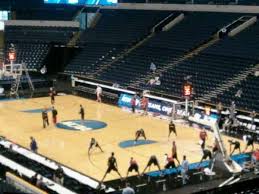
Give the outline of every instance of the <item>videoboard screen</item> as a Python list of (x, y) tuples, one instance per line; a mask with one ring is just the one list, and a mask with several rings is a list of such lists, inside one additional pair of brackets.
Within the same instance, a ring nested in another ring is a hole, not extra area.
[(9, 19), (9, 16), (10, 12), (9, 11), (1, 10), (0, 13), (0, 20), (4, 21)]
[(115, 4), (119, 1), (117, 0), (44, 0), (44, 3), (51, 4), (63, 4), (80, 5), (110, 5)]

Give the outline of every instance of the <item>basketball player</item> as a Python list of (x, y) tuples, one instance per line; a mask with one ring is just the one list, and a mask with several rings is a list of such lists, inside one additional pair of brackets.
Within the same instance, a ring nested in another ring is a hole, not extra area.
[(177, 147), (175, 141), (173, 141), (172, 146), (172, 158), (177, 160), (177, 161), (180, 166), (180, 163), (177, 156)]
[(136, 161), (136, 159), (135, 161), (133, 157), (131, 157), (130, 161), (130, 165), (127, 172), (126, 179), (128, 176), (129, 172), (132, 172), (133, 170), (138, 173), (138, 176), (140, 176), (139, 169), (139, 167)]
[(134, 95), (131, 100), (131, 105), (132, 113), (135, 113), (136, 103), (136, 95)]
[(203, 149), (202, 152), (203, 150), (203, 155), (200, 162), (197, 167), (198, 169), (200, 165), (204, 160), (206, 160), (208, 157), (211, 161), (212, 158), (212, 154), (211, 151), (207, 149)]
[(51, 103), (53, 106), (55, 102), (55, 98), (56, 92), (52, 86), (50, 89), (50, 90), (49, 94), (51, 99)]
[(141, 100), (141, 106), (143, 111), (143, 115), (147, 115), (148, 113), (147, 114), (148, 108), (148, 98), (147, 98), (143, 96)]
[(170, 121), (169, 125), (169, 129), (168, 140), (169, 138), (171, 133), (173, 132), (175, 135), (176, 136), (177, 136), (175, 124), (174, 125), (173, 121)]
[(175, 168), (176, 166), (174, 160), (174, 158), (173, 157), (169, 157), (168, 154), (165, 154), (166, 158), (166, 163), (164, 168), (167, 169), (171, 168)]
[(52, 108), (52, 118), (53, 124), (55, 124), (56, 126), (57, 120), (57, 115), (58, 113), (54, 106)]
[(102, 153), (104, 151), (102, 149), (96, 140), (94, 139), (96, 138), (91, 138), (90, 144), (88, 150), (88, 155), (90, 155), (90, 150), (94, 148), (95, 147), (100, 149)]
[(48, 115), (47, 110), (47, 108), (44, 108), (42, 111), (42, 116), (43, 124), (43, 128), (46, 128), (46, 125), (49, 125)]
[(212, 153), (214, 154), (214, 157), (218, 152), (220, 149), (219, 144), (216, 138), (215, 137), (214, 142), (212, 149)]
[(144, 130), (142, 128), (138, 130), (137, 130), (135, 134), (135, 139), (134, 144), (136, 144), (137, 140), (141, 137), (143, 137), (146, 141), (146, 138)]
[(246, 147), (244, 151), (245, 153), (247, 149), (249, 146), (252, 146), (252, 150), (251, 150), (253, 153), (254, 149), (254, 137), (250, 135), (244, 135), (243, 138), (246, 143)]
[(101, 181), (100, 185), (102, 184), (104, 179), (105, 179), (106, 175), (112, 171), (115, 171), (120, 177), (122, 180), (122, 177), (118, 170), (117, 162), (115, 157), (114, 156), (114, 152), (112, 152), (111, 155), (108, 160), (108, 167), (106, 172), (104, 176)]
[[(230, 145), (230, 155), (231, 155), (236, 151), (234, 150), (239, 150), (239, 155), (241, 153), (240, 144), (240, 142), (238, 141), (232, 140), (228, 140), (228, 141)], [(232, 144), (234, 147), (232, 151)]]
[(81, 120), (84, 120), (85, 112), (83, 107), (80, 103), (80, 109), (79, 113), (81, 116)]
[(208, 139), (207, 133), (205, 129), (204, 129), (200, 131), (200, 135), (199, 135), (201, 143), (201, 148), (204, 149), (205, 149), (205, 144), (207, 137)]
[(97, 99), (96, 101), (98, 102), (102, 102), (101, 95), (102, 97), (102, 88), (99, 86), (101, 85), (97, 85), (96, 92), (95, 90)]
[(154, 155), (152, 155), (149, 160), (147, 164), (147, 165), (143, 171), (144, 172), (142, 173), (143, 175), (148, 167), (150, 172), (150, 168), (152, 164), (158, 167), (159, 171), (161, 171), (161, 170), (157, 157)]

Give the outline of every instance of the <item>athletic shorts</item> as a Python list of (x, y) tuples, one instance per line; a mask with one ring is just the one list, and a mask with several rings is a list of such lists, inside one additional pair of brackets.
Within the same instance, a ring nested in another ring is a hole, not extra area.
[(152, 164), (157, 165), (158, 165), (158, 161), (157, 158), (153, 157), (151, 157), (149, 161), (147, 166), (151, 166)]
[(117, 172), (118, 171), (117, 167), (113, 166), (109, 166), (106, 172), (106, 173), (110, 173), (112, 171), (116, 171)]
[(247, 145), (248, 146), (253, 145), (254, 141), (252, 140), (248, 140)]
[(175, 153), (172, 157), (172, 158), (177, 159), (177, 153)]
[(174, 161), (169, 161), (171, 162), (168, 162), (165, 166), (166, 169), (171, 168), (169, 167), (174, 168), (176, 167)]
[(234, 149), (239, 149), (240, 148), (240, 144), (235, 144)]
[(128, 169), (129, 172), (132, 172), (134, 170), (136, 172), (140, 171), (139, 170), (139, 168), (137, 164), (131, 164), (129, 168)]

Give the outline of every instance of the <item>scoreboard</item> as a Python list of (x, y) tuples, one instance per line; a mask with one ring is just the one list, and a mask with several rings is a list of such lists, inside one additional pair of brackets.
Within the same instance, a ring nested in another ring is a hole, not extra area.
[(192, 96), (193, 88), (191, 83), (187, 82), (186, 81), (183, 85), (183, 95), (184, 97), (188, 97)]

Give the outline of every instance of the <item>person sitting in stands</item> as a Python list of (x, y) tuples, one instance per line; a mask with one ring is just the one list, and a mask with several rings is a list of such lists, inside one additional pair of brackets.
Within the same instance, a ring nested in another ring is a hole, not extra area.
[(56, 171), (54, 172), (53, 179), (55, 182), (61, 185), (63, 185), (64, 179), (64, 172), (61, 166), (59, 164), (58, 167)]
[(152, 62), (151, 61), (150, 67), (150, 71), (153, 73), (155, 73), (156, 69), (156, 65)]
[(157, 81), (153, 78), (152, 78), (148, 81), (148, 85), (153, 86), (156, 82)]
[(155, 78), (155, 85), (161, 85), (160, 77), (158, 76), (156, 77)]
[(39, 187), (41, 189), (45, 190), (46, 189), (46, 185), (43, 181), (43, 177), (41, 176), (37, 179), (36, 186)]
[(115, 82), (116, 83), (113, 83), (112, 87), (117, 88), (121, 87), (120, 86), (119, 84)]
[(37, 181), (38, 173), (35, 173), (35, 175), (31, 177), (30, 182), (32, 183), (30, 184), (36, 185)]

